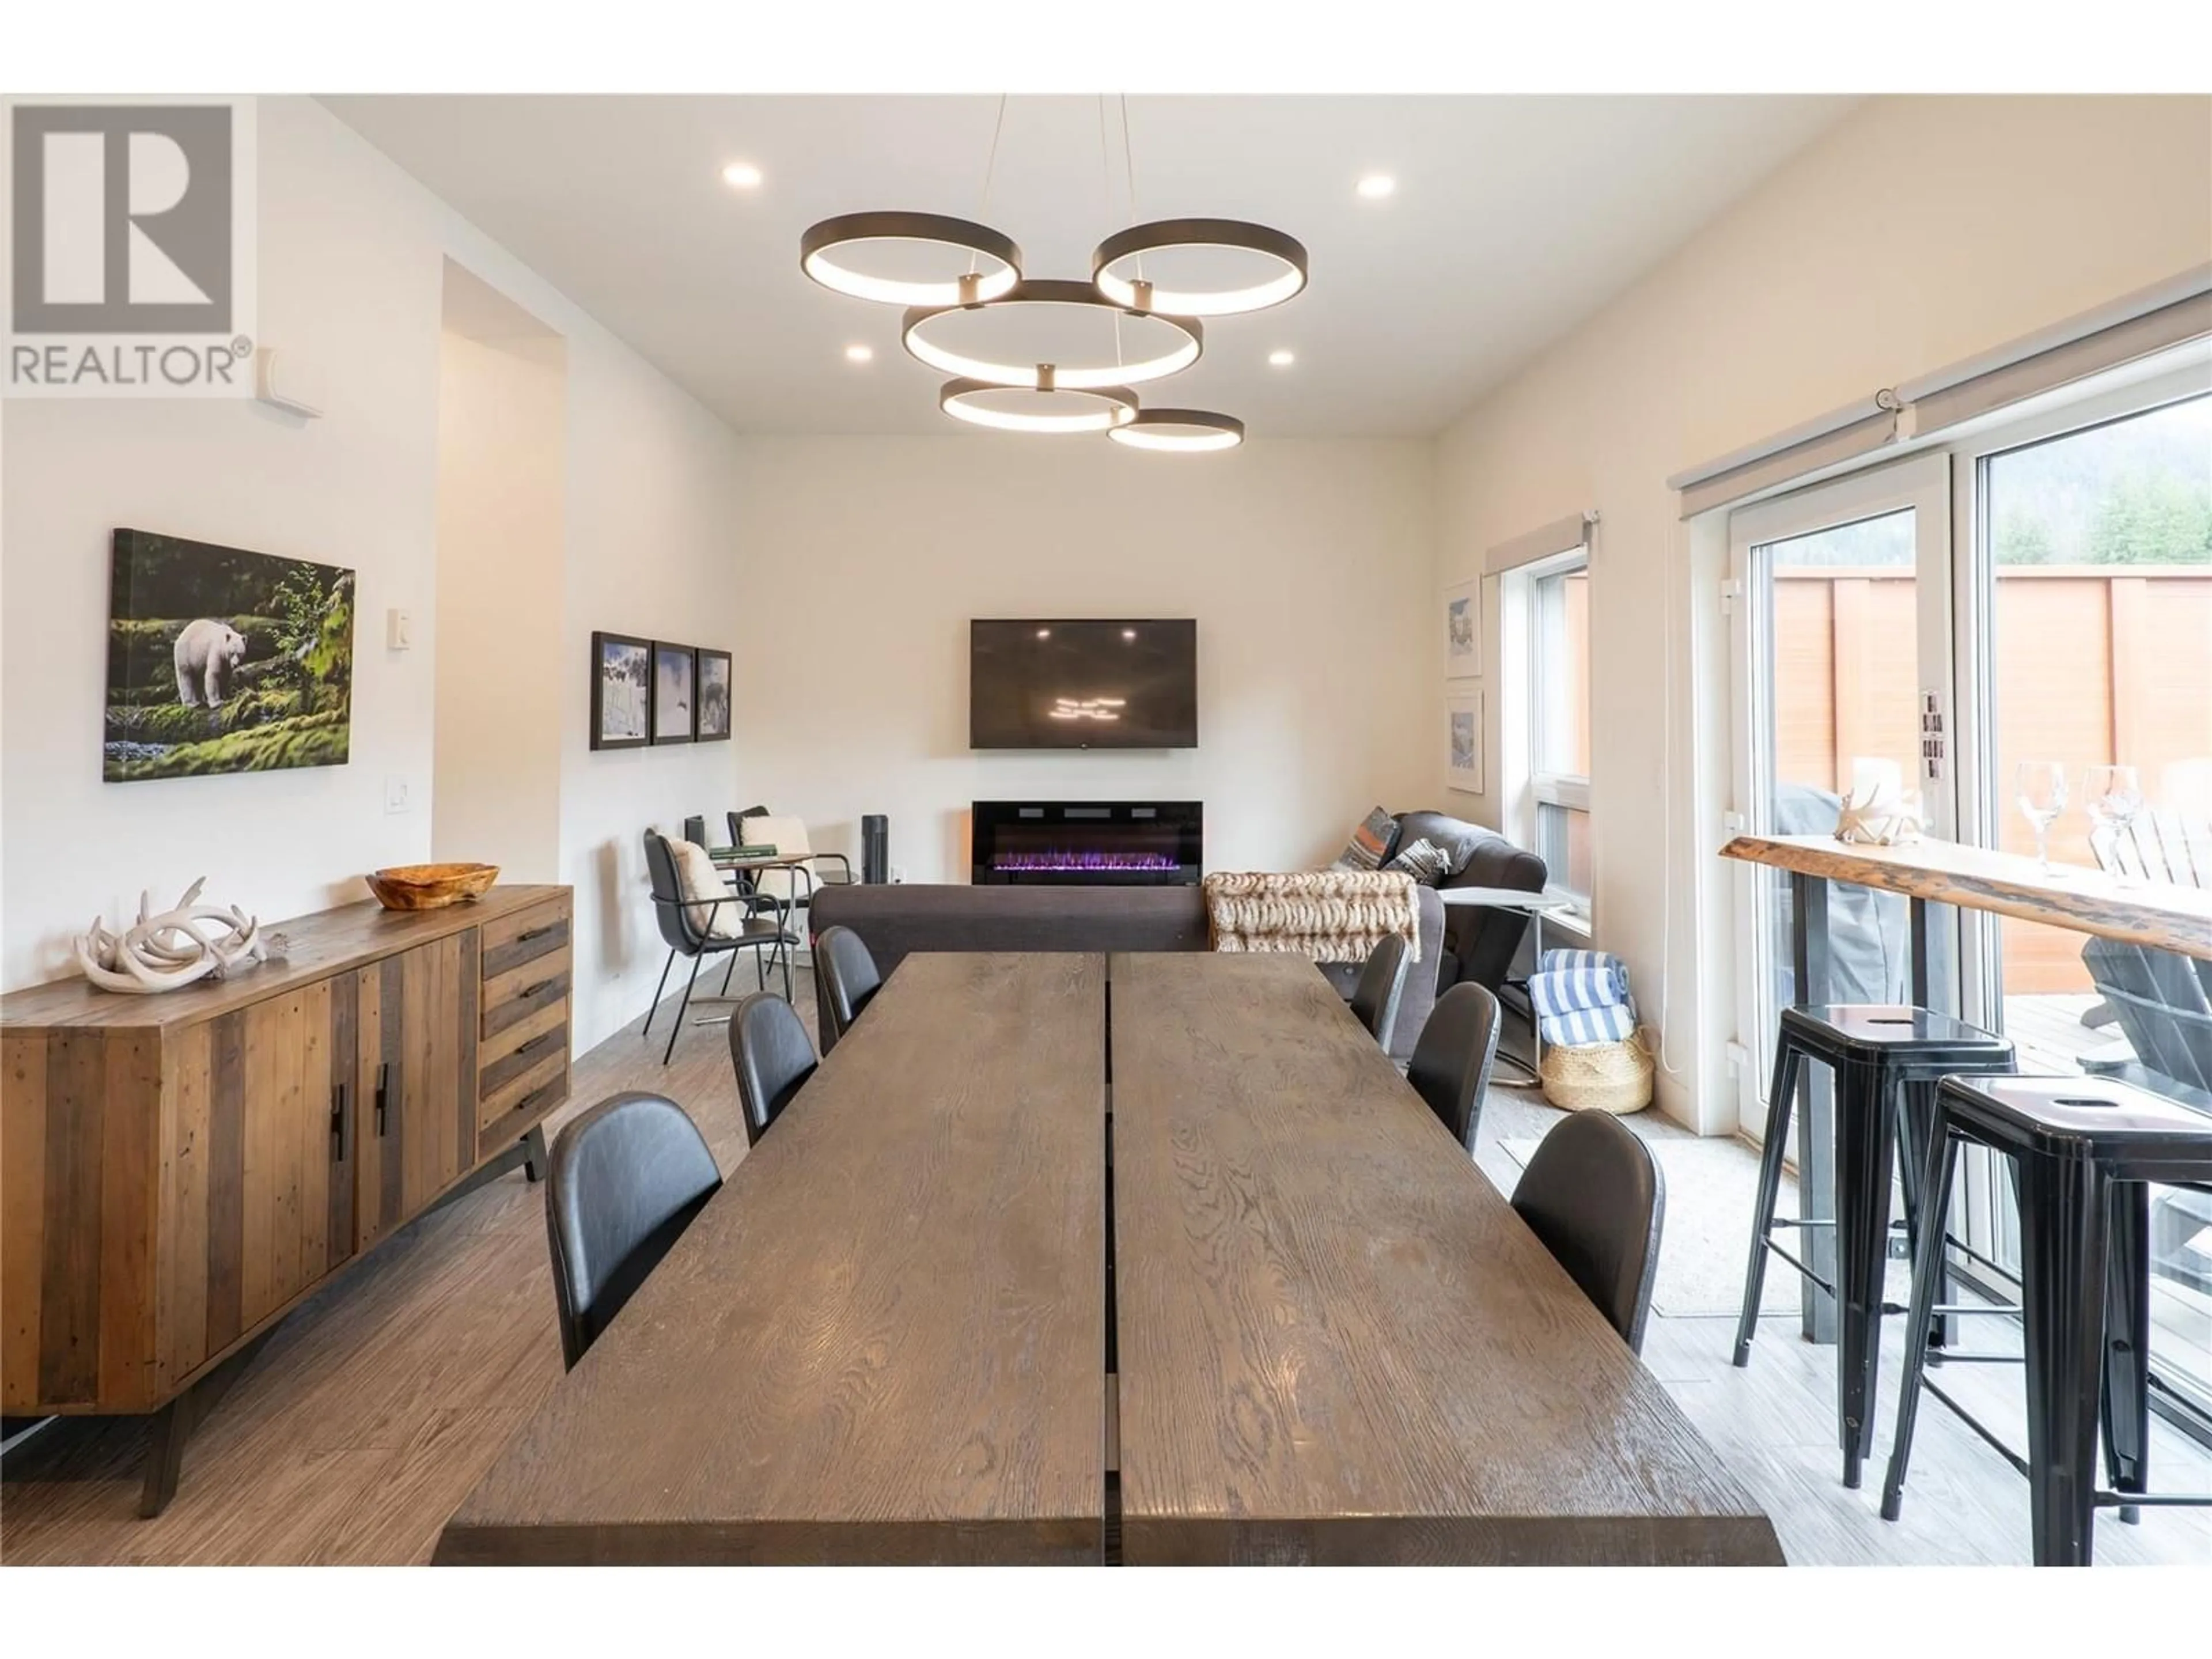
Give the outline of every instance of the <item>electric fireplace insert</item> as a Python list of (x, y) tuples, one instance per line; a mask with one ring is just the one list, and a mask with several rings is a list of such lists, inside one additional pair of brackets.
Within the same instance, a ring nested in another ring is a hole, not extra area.
[(971, 883), (979, 884), (1196, 885), (1203, 869), (1203, 804), (1193, 801), (1152, 802), (976, 801), (971, 806)]

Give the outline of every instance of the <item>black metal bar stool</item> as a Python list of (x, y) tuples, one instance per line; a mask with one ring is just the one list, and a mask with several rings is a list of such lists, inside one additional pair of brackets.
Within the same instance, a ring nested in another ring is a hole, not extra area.
[[(2119, 1507), (2126, 1518), (2140, 1505), (2212, 1505), (2212, 1494), (2150, 1494), (2147, 1488), (2149, 1334), (2148, 1182), (2192, 1187), (2212, 1183), (2212, 1117), (2133, 1085), (2100, 1076), (1943, 1080), (1935, 1098), (1923, 1191), (1931, 1214), (1945, 1212), (1960, 1145), (1982, 1145), (2014, 1160), (2021, 1215), (2022, 1302), (2029, 1450), (2024, 1461), (1926, 1376), (1910, 1342), (1881, 1513), (1898, 1516), (1921, 1391), (1933, 1393), (2030, 1480), (2034, 1562), (2039, 1565), (2088, 1565), (2097, 1507)], [(1934, 1316), (1941, 1251), (1917, 1257), (1909, 1333), (1923, 1338)], [(2099, 1492), (2095, 1481), (2100, 1419), (2112, 1492)], [(1945, 1353), (1942, 1363), (2010, 1357)]]
[[(1838, 1428), (1847, 1488), (1861, 1485), (1863, 1461), (1873, 1450), (1872, 1415), (1881, 1316), (1905, 1309), (1882, 1301), (1890, 1228), (1890, 1178), (1901, 1118), (1908, 1149), (1902, 1164), (1908, 1235), (1917, 1242), (1920, 1230), (1919, 1170), (1935, 1084), (1950, 1073), (2008, 1073), (2014, 1061), (2006, 1039), (1949, 1016), (1909, 1006), (1843, 1005), (1786, 1007), (1781, 1014), (1765, 1139), (1734, 1362), (1747, 1366), (1762, 1298), (1766, 1259), (1772, 1252), (1828, 1293), (1838, 1307)], [(1796, 1095), (1808, 1060), (1823, 1062), (1835, 1073), (1835, 1219), (1831, 1222), (1774, 1217)], [(1831, 1285), (1771, 1237), (1778, 1229), (1826, 1227), (1836, 1229), (1837, 1285)], [(1935, 1232), (1941, 1237), (1944, 1211), (1936, 1208)]]

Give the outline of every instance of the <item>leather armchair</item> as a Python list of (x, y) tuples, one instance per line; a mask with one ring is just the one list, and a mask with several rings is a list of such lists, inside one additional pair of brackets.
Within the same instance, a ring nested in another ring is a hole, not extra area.
[[(1543, 860), (1485, 827), (1434, 811), (1417, 810), (1399, 815), (1399, 826), (1384, 860), (1419, 839), (1426, 839), (1452, 854), (1458, 872), (1441, 879), (1438, 888), (1487, 887), (1542, 891), (1549, 873)], [(1454, 907), (1444, 909), (1444, 945), (1437, 955), (1437, 994), (1463, 981), (1479, 984), (1494, 994), (1503, 984), (1528, 926), (1526, 913), (1484, 908)]]

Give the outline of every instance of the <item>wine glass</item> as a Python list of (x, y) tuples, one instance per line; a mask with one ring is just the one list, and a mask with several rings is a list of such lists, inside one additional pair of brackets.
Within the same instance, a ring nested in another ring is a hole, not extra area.
[(2100, 833), (2110, 850), (2109, 858), (2100, 859), (2123, 884), (2131, 879), (2119, 852), (2119, 840), (2144, 804), (2136, 767), (2124, 764), (2100, 764), (2088, 768), (2084, 782), (2084, 800), (2094, 822), (2093, 845)]
[(2016, 797), (2018, 805), (2033, 826), (2036, 840), (2036, 854), (2042, 872), (2048, 877), (2057, 875), (2047, 854), (2049, 829), (2063, 811), (2069, 797), (2063, 764), (2054, 761), (2023, 760), (2016, 767)]

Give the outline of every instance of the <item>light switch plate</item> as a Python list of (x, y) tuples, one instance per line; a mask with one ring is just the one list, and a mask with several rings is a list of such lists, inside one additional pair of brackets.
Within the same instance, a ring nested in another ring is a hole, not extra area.
[(387, 775), (385, 786), (385, 809), (388, 814), (404, 814), (411, 809), (410, 782), (404, 775)]
[(404, 609), (394, 608), (387, 611), (387, 648), (395, 651), (410, 650), (412, 645), (410, 613)]

